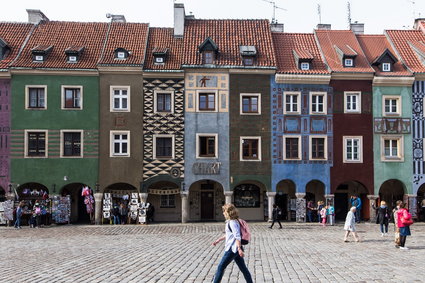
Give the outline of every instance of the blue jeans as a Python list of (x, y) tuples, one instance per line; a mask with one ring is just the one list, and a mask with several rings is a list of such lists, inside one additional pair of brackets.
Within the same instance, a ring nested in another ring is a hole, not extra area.
[(21, 226), (21, 217), (19, 216), (17, 216), (14, 226), (16, 228), (22, 227)]
[(356, 210), (355, 215), (355, 220), (358, 224), (360, 221), (360, 212), (361, 208), (360, 208)]
[(121, 223), (120, 220), (120, 216), (113, 216), (113, 224), (120, 224)]
[(247, 283), (253, 283), (251, 275), (248, 269), (245, 264), (244, 259), (240, 256), (238, 252), (235, 253), (234, 254), (230, 248), (229, 250), (225, 252), (218, 267), (217, 271), (214, 277), (214, 283), (218, 283), (221, 282), (225, 269), (231, 262), (233, 260), (234, 260), (243, 274), (244, 277)]
[(308, 210), (307, 213), (307, 221), (309, 222), (313, 222), (313, 212), (310, 210)]
[[(388, 224), (380, 224), (380, 228), (381, 232), (382, 233), (388, 233)], [(384, 231), (384, 225), (385, 227), (385, 232)]]

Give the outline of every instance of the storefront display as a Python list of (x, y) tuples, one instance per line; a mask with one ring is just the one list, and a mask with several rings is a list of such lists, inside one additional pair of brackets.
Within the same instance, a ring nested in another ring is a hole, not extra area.
[(58, 224), (63, 224), (67, 223), (68, 224), (70, 223), (71, 207), (71, 198), (68, 194), (68, 196), (61, 197), (63, 196), (55, 196), (53, 197), (52, 206), (52, 217), (54, 222)]
[[(104, 194), (103, 203), (103, 211), (102, 215), (103, 219), (107, 219), (109, 220), (111, 218), (112, 202), (111, 194), (110, 193), (106, 193)], [(103, 224), (103, 221), (102, 222)]]

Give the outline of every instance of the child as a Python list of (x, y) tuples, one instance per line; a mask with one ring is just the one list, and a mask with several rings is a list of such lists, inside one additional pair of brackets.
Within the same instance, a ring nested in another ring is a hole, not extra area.
[(325, 227), (326, 225), (326, 220), (327, 210), (327, 206), (323, 206), (320, 212), (321, 219), (322, 223), (322, 226)]

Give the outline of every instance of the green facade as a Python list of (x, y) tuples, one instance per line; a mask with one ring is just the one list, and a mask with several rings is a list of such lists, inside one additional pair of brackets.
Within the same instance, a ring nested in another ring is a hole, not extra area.
[[(55, 183), (57, 194), (65, 185), (79, 183), (87, 185), (93, 188), (98, 180), (98, 167), (99, 107), (99, 87), (98, 76), (42, 75), (12, 75), (12, 105), (11, 170), (11, 182), (20, 185), (31, 182), (39, 183), (47, 187), (53, 194), (52, 188)], [(47, 130), (47, 158), (35, 158), (25, 157), (25, 130)], [(60, 157), (61, 137), (61, 130), (73, 130), (82, 131), (82, 157)], [(25, 109), (26, 85), (43, 85), (47, 87), (46, 103), (47, 108), (43, 110)], [(62, 86), (82, 86), (82, 110), (65, 110), (61, 109)]]
[[(373, 104), (374, 128), (374, 173), (375, 195), (379, 194), (382, 184), (388, 180), (398, 180), (402, 182), (407, 194), (412, 194), (412, 178), (413, 166), (412, 143), (412, 129), (411, 125), (412, 109), (412, 90), (411, 86), (373, 86)], [(401, 98), (401, 115), (397, 118), (406, 119), (410, 125), (410, 131), (399, 132), (397, 133), (390, 131), (385, 134), (376, 132), (377, 118), (383, 118), (383, 96), (392, 96)], [(382, 136), (403, 136), (403, 161), (397, 162), (387, 162), (381, 160), (382, 144)]]

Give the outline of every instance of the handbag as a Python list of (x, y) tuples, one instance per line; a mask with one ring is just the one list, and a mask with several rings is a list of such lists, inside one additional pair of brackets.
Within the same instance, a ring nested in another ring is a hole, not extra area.
[(401, 220), (402, 224), (406, 226), (409, 226), (413, 224), (413, 220), (410, 218), (406, 218), (402, 217)]

